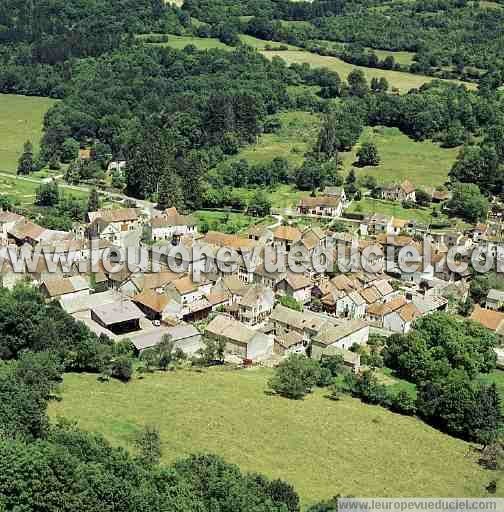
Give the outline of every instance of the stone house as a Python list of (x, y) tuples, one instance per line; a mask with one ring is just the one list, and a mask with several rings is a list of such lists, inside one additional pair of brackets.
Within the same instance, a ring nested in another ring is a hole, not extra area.
[(381, 198), (386, 200), (399, 201), (410, 201), (415, 202), (416, 198), (415, 193), (415, 187), (410, 181), (406, 180), (399, 184), (394, 184), (387, 186), (383, 187), (381, 191)]
[(225, 353), (254, 361), (261, 361), (272, 357), (274, 342), (273, 337), (265, 334), (260, 331), (252, 329), (246, 325), (232, 318), (225, 315), (218, 315), (208, 324), (205, 330), (205, 336), (212, 339), (225, 342)]
[(333, 322), (327, 322), (312, 340), (311, 351), (311, 357), (315, 359), (320, 359), (328, 347), (334, 347), (349, 350), (354, 344), (361, 345), (365, 345), (369, 337), (369, 327), (367, 323), (361, 320), (341, 320)]
[(250, 326), (254, 326), (267, 320), (273, 309), (275, 301), (274, 293), (271, 288), (256, 284), (257, 285), (251, 285), (238, 304), (238, 320)]
[(487, 295), (486, 300), (485, 307), (488, 309), (497, 310), (501, 310), (504, 306), (504, 292), (500, 290), (494, 289), (490, 289)]
[(344, 204), (340, 197), (334, 196), (317, 196), (315, 197), (305, 197), (300, 200), (297, 206), (297, 212), (302, 215), (308, 215), (332, 217), (340, 217), (344, 208)]

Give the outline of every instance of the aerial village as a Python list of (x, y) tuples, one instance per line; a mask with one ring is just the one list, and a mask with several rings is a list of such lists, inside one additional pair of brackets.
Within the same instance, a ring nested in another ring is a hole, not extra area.
[[(66, 312), (84, 323), (96, 334), (103, 334), (115, 340), (129, 339), (139, 353), (155, 346), (167, 335), (190, 357), (202, 348), (205, 337), (224, 342), (226, 360), (237, 364), (274, 366), (290, 353), (301, 353), (317, 359), (326, 354), (338, 353), (353, 371), (360, 371), (361, 365), (358, 347), (364, 348), (370, 336), (409, 332), (416, 319), (437, 311), (450, 311), (467, 298), (471, 273), (468, 269), (450, 269), (446, 259), (450, 248), (462, 248), (468, 254), (477, 247), (494, 255), (504, 245), (497, 220), (475, 225), (463, 232), (452, 230), (430, 232), (412, 222), (380, 214), (369, 215), (355, 223), (351, 232), (321, 228), (315, 221), (340, 219), (349, 202), (342, 187), (328, 187), (317, 196), (301, 199), (291, 218), (277, 214), (277, 222), (271, 226), (252, 226), (241, 235), (211, 231), (199, 233), (196, 218), (171, 208), (160, 211), (150, 205), (118, 206), (88, 213), (87, 224), (76, 224), (70, 232), (47, 230), (17, 213), (0, 211), (2, 249), (48, 251), (57, 257), (72, 254), (73, 266), (49, 268), (44, 258), (39, 259), (36, 266), (19, 273), (5, 257), (1, 273), (2, 287), (12, 288), (18, 281), (29, 281), (42, 292), (47, 301), (57, 301)], [(186, 273), (172, 272), (167, 265), (154, 272), (149, 262), (132, 270), (125, 267), (118, 272), (108, 272), (101, 259), (114, 248), (152, 248), (158, 244), (204, 249), (214, 254), (222, 247), (233, 248), (242, 259), (234, 273), (211, 271), (194, 280), (190, 264)], [(380, 272), (357, 271), (340, 272), (336, 267), (324, 272), (269, 272), (261, 261), (251, 269), (242, 262), (247, 253), (256, 250), (261, 255), (268, 246), (290, 251), (301, 247), (310, 254), (319, 249), (348, 252), (353, 247), (359, 254), (372, 244), (380, 246), (388, 259)], [(504, 292), (490, 289), (484, 308), (477, 305), (470, 317), (499, 335), (504, 335)], [(426, 239), (429, 245), (430, 261), (424, 262), (421, 256), (415, 271), (402, 272), (397, 263), (402, 247), (416, 247), (422, 255)], [(415, 188), (409, 181), (382, 189), (384, 198), (395, 201), (415, 201)], [(81, 264), (94, 258), (102, 263), (100, 268), (83, 272)], [(303, 229), (295, 226), (291, 220), (301, 217), (308, 221)], [(432, 202), (443, 202), (449, 196), (438, 193), (432, 195)], [(142, 241), (146, 228), (150, 233), (150, 244)]]

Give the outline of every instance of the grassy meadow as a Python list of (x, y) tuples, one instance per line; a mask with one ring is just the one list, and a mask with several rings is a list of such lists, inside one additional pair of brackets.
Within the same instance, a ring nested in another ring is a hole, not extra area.
[(378, 57), (381, 60), (383, 60), (390, 56), (394, 57), (395, 62), (402, 65), (410, 65), (413, 61), (415, 55), (413, 52), (403, 51), (398, 51), (380, 50), (368, 48), (369, 51), (373, 51)]
[(267, 46), (273, 49), (280, 46), (284, 46), (291, 50), (295, 50), (299, 49), (295, 46), (280, 42), (273, 41), (269, 41), (256, 38), (252, 36), (244, 34), (239, 34), (239, 38), (243, 44), (245, 44), (259, 50), (265, 50)]
[(23, 145), (29, 139), (34, 145), (35, 152), (38, 151), (40, 139), (42, 135), (43, 118), (45, 114), (53, 104), (57, 101), (47, 98), (0, 94), (0, 172), (16, 173), (18, 159), (22, 151)]
[[(386, 70), (356, 66), (345, 62), (335, 57), (323, 56), (305, 51), (266, 51), (262, 52), (266, 57), (271, 59), (275, 56), (281, 57), (286, 63), (291, 64), (296, 63), (298, 64), (307, 63), (314, 67), (325, 67), (333, 71), (337, 71), (344, 80), (353, 68), (357, 68), (362, 69), (368, 81), (375, 77), (380, 78), (385, 76), (391, 87), (397, 88), (401, 93), (405, 93), (414, 88), (418, 88), (424, 84), (433, 80), (432, 77), (403, 72)], [(467, 87), (475, 89), (476, 85), (466, 83)], [(463, 83), (458, 81), (454, 80), (455, 83)]]
[(432, 218), (432, 208), (423, 207), (421, 208), (403, 208), (399, 202), (387, 201), (365, 197), (359, 201), (354, 201), (346, 211), (366, 214), (377, 213), (394, 217), (406, 220), (415, 220), (423, 224), (429, 224), (434, 221), (439, 222), (441, 217)]
[(477, 454), (469, 444), (440, 433), (414, 418), (397, 415), (379, 407), (366, 405), (355, 399), (346, 396), (336, 402), (326, 399), (324, 390), (318, 390), (303, 401), (292, 401), (264, 393), (270, 370), (261, 369), (241, 370), (209, 369), (201, 372), (182, 370), (170, 373), (158, 373), (124, 384), (117, 381), (98, 383), (96, 375), (66, 374), (61, 389), (62, 400), (51, 402), (50, 414), (54, 421), (58, 417), (77, 420), (80, 428), (103, 433), (113, 444), (132, 449), (135, 435), (144, 424), (158, 425), (161, 434), (164, 462), (169, 462), (192, 453), (205, 452), (217, 453), (246, 471), (258, 471), (272, 478), (280, 478), (290, 481), (300, 494), (305, 505), (337, 494), (363, 496), (480, 496), (486, 495), (485, 486), (496, 475), (482, 469), (476, 462)]
[[(289, 208), (295, 206), (301, 198), (310, 195), (310, 191), (304, 191), (298, 190), (293, 184), (280, 184), (270, 188), (265, 188), (264, 190), (270, 198), (273, 208)], [(246, 204), (254, 194), (256, 190), (255, 188), (233, 188), (233, 194), (242, 198)]]
[(277, 116), (281, 123), (281, 127), (276, 133), (265, 134), (261, 135), (257, 143), (243, 148), (233, 158), (233, 160), (245, 159), (252, 165), (269, 162), (276, 157), (282, 157), (286, 159), (291, 167), (298, 167), (304, 162), (304, 154), (316, 140), (320, 126), (320, 117), (316, 114), (300, 111), (290, 111), (282, 113)]
[[(0, 195), (8, 196), (13, 199), (16, 204), (21, 207), (29, 207), (33, 206), (36, 196), (36, 192), (41, 183), (39, 183), (14, 176), (10, 177), (4, 176), (0, 176)], [(85, 191), (67, 188), (60, 185), (60, 195), (67, 197), (74, 197), (78, 199), (84, 199), (88, 197), (88, 195)]]
[[(377, 55), (380, 60), (384, 60), (387, 56), (393, 56), (396, 63), (403, 65), (410, 65), (414, 60), (415, 53), (406, 51), (399, 51), (383, 50), (367, 47), (366, 49), (373, 52)], [(341, 50), (348, 45), (345, 43), (338, 42), (326, 40), (320, 40), (318, 39), (314, 41), (320, 45), (327, 47)]]
[(159, 43), (146, 43), (153, 46), (167, 47), (180, 50), (185, 48), (186, 46), (193, 45), (199, 50), (217, 49), (228, 50), (234, 49), (215, 38), (203, 38), (192, 36), (180, 36), (168, 34), (168, 41)]
[(35, 199), (38, 186), (38, 184), (33, 182), (20, 179), (14, 177), (11, 178), (0, 176), (0, 194), (3, 195), (8, 196), (14, 200), (19, 206), (28, 206), (32, 205)]
[[(415, 142), (396, 128), (380, 127), (368, 127), (364, 129), (359, 142), (370, 141), (376, 144), (381, 160), (380, 165), (372, 167), (355, 168), (357, 177), (368, 174), (375, 176), (378, 182), (382, 184), (402, 181), (408, 179), (416, 186), (429, 186), (433, 187), (443, 185), (460, 149), (458, 148), (445, 149), (430, 141)], [(356, 160), (356, 155), (360, 144), (356, 144), (351, 152), (342, 154), (344, 170), (346, 174)]]

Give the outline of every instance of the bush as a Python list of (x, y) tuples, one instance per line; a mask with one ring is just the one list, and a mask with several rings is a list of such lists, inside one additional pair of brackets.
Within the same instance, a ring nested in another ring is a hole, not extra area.
[(281, 296), (279, 300), (280, 304), (288, 308), (292, 309), (296, 311), (303, 311), (303, 305), (291, 296), (285, 295), (286, 296)]
[(371, 371), (365, 371), (362, 375), (358, 377), (355, 389), (354, 394), (359, 397), (365, 402), (372, 404), (388, 406), (389, 402), (389, 399), (385, 385), (379, 383), (375, 374)]
[(112, 378), (113, 377), (124, 382), (128, 382), (132, 378), (133, 372), (133, 367), (132, 360), (127, 356), (120, 356), (112, 362), (110, 368)]
[(342, 373), (345, 368), (344, 363), (343, 357), (340, 355), (323, 355), (319, 363), (322, 370), (328, 370), (333, 378)]
[(329, 368), (320, 368), (319, 377), (318, 376), (317, 386), (320, 387), (326, 387), (332, 384), (333, 380), (333, 376)]
[(406, 390), (401, 390), (396, 395), (392, 397), (391, 404), (391, 410), (398, 413), (406, 415), (416, 415), (416, 405), (415, 400)]

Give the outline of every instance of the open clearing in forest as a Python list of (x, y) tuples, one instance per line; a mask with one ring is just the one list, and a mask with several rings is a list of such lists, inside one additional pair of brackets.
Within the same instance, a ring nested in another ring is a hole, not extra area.
[(33, 143), (36, 154), (38, 152), (39, 144), (42, 135), (43, 121), (44, 116), (51, 106), (55, 104), (56, 100), (40, 97), (31, 97), (19, 95), (4, 94), (0, 94), (0, 171), (5, 172), (16, 173), (18, 159), (22, 151), (24, 143), (29, 140)]
[(243, 147), (230, 161), (236, 161), (241, 159), (245, 159), (252, 165), (271, 162), (275, 157), (281, 157), (286, 159), (291, 167), (298, 167), (303, 163), (305, 152), (313, 145), (317, 138), (320, 127), (320, 118), (317, 114), (301, 111), (291, 111), (281, 113), (274, 117), (279, 119), (281, 126), (275, 133), (262, 134), (258, 139), (257, 143)]
[[(338, 72), (342, 79), (346, 79), (349, 73), (355, 68), (362, 69), (368, 81), (375, 77), (379, 78), (385, 77), (391, 87), (397, 88), (401, 93), (405, 93), (414, 88), (418, 88), (435, 79), (431, 77), (404, 72), (379, 69), (353, 65), (345, 62), (335, 57), (323, 56), (305, 51), (286, 50), (288, 51), (263, 51), (262, 54), (271, 59), (275, 56), (281, 57), (287, 64), (300, 64), (307, 63), (314, 67), (325, 67), (333, 71)], [(462, 84), (463, 83), (470, 89), (475, 89), (476, 85), (455, 80), (451, 80), (451, 82)]]
[(415, 141), (404, 134), (398, 128), (384, 127), (365, 127), (358, 144), (354, 145), (353, 151), (342, 154), (345, 175), (356, 160), (356, 154), (361, 144), (366, 141), (375, 143), (377, 147), (381, 160), (380, 164), (375, 167), (371, 166), (360, 168), (355, 168), (357, 177), (367, 175), (373, 175), (379, 183), (384, 184), (409, 180), (417, 187), (426, 186), (434, 187), (443, 185), (446, 181), (450, 170), (459, 152), (459, 148), (445, 149), (429, 140), (420, 142)]

